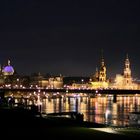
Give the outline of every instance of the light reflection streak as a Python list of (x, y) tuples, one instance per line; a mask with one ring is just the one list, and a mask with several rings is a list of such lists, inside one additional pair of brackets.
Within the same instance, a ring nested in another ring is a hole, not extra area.
[[(66, 96), (66, 94), (61, 94), (64, 95), (60, 98), (61, 93), (57, 94), (58, 93), (54, 94), (41, 92), (37, 93), (37, 92), (30, 93), (32, 92), (28, 93), (15, 93), (11, 95), (16, 96), (16, 98), (15, 102), (17, 103), (21, 101), (21, 97), (22, 97), (22, 101), (25, 102), (24, 98), (28, 97), (27, 104), (30, 105), (36, 103), (41, 104), (42, 109), (41, 110), (46, 113), (60, 112), (77, 111), (84, 114), (84, 121), (89, 121), (99, 123), (108, 123), (114, 125), (128, 125), (128, 118), (129, 112), (138, 111), (140, 111), (140, 95), (118, 95), (117, 97), (117, 101), (115, 104), (113, 101), (113, 96), (97, 96), (93, 98), (92, 96), (92, 98), (85, 94), (79, 94), (79, 96), (72, 97), (73, 93), (70, 97)], [(107, 116), (106, 111), (108, 110), (110, 111), (108, 115)], [(11, 93), (9, 93), (10, 97)], [(58, 97), (56, 96), (59, 95)]]

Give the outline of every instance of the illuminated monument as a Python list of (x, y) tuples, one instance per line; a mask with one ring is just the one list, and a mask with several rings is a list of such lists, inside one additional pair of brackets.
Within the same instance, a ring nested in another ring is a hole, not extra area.
[(132, 83), (131, 71), (130, 66), (130, 62), (128, 56), (128, 54), (125, 61), (124, 75), (124, 84), (127, 85), (131, 85)]
[(53, 88), (51, 89), (56, 88), (62, 88), (63, 86), (63, 77), (60, 73), (60, 76), (54, 76), (44, 77), (39, 71), (39, 73), (31, 77), (31, 83), (29, 83), (33, 86), (37, 86), (45, 88)]
[(8, 64), (6, 66), (2, 67), (0, 65), (0, 85), (2, 85), (6, 83), (11, 83), (11, 76), (15, 75), (14, 74), (14, 68), (11, 66), (10, 61), (11, 60), (8, 60)]
[(14, 69), (10, 64), (10, 60), (8, 60), (8, 62), (7, 66), (4, 66), (2, 70), (2, 74), (5, 76), (13, 75), (14, 73)]
[(104, 61), (104, 59), (102, 58), (100, 70), (99, 75), (99, 81), (102, 82), (106, 82), (106, 67)]
[(104, 88), (108, 88), (108, 83), (106, 77), (106, 68), (104, 60), (104, 59), (102, 56), (100, 68), (99, 73), (97, 67), (96, 70), (95, 74), (91, 79), (91, 83), (90, 81), (91, 85), (92, 90), (93, 89)]
[(114, 82), (113, 88), (120, 89), (138, 89), (138, 84), (134, 83), (132, 80), (131, 72), (130, 63), (128, 56), (127, 54), (125, 61), (125, 64), (124, 71), (122, 75), (121, 74), (117, 74), (115, 80), (115, 84)]
[(108, 82), (106, 76), (106, 68), (103, 56), (101, 59), (101, 62), (99, 72), (97, 67), (96, 70), (95, 74), (91, 77), (89, 82), (87, 83), (84, 82), (83, 84), (83, 82), (79, 83), (74, 83), (72, 84), (72, 88), (88, 88), (95, 89), (104, 88), (108, 88)]

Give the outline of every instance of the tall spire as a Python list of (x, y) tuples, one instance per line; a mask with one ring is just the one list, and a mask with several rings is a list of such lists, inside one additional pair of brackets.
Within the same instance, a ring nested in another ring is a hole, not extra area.
[(99, 76), (98, 67), (96, 67), (95, 76), (96, 80), (97, 80)]
[(104, 66), (104, 58), (103, 53), (103, 49), (101, 49), (101, 66)]
[(105, 82), (106, 80), (106, 67), (104, 61), (103, 52), (103, 48), (101, 51), (101, 63), (99, 75), (99, 81), (101, 82)]
[(126, 55), (126, 59), (129, 59), (128, 52)]
[(127, 53), (126, 55), (125, 64), (125, 68), (130, 68), (130, 63), (129, 58)]
[(10, 60), (8, 58), (8, 66), (10, 66)]
[(127, 84), (131, 84), (132, 82), (131, 71), (129, 58), (127, 53), (125, 61), (124, 73), (125, 83)]
[(98, 67), (96, 67), (96, 72), (98, 72)]

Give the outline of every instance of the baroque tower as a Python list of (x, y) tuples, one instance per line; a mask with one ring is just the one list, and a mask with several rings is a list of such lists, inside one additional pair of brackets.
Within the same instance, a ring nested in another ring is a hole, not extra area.
[(124, 75), (124, 84), (128, 84), (126, 85), (131, 84), (132, 84), (131, 70), (130, 66), (130, 62), (127, 54), (125, 62)]
[(101, 61), (101, 65), (99, 75), (99, 81), (102, 82), (106, 82), (106, 67), (104, 62), (104, 58), (102, 57)]

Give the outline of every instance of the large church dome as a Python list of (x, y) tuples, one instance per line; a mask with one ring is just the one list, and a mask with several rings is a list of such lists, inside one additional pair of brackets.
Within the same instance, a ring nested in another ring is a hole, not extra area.
[(14, 73), (14, 69), (10, 64), (10, 60), (8, 60), (8, 65), (4, 67), (2, 71), (3, 73), (3, 75), (13, 75)]

